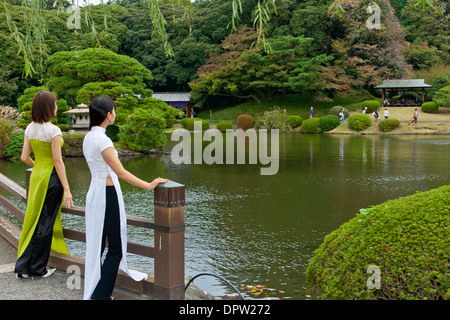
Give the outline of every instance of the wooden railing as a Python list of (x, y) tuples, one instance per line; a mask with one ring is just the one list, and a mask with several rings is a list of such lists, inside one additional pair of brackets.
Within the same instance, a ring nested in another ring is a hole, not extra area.
[[(154, 299), (177, 300), (184, 300), (184, 267), (185, 189), (183, 185), (170, 181), (164, 184), (160, 184), (154, 191), (154, 220), (131, 216), (127, 216), (127, 224), (133, 226), (154, 230), (154, 246), (150, 246), (136, 243), (128, 242), (127, 252), (154, 259), (154, 280), (149, 277), (148, 281), (135, 282), (122, 271), (117, 275), (116, 285), (130, 289), (149, 296)], [(0, 173), (0, 186), (19, 199), (26, 203), (31, 169), (27, 169), (26, 174), (26, 190), (7, 177)], [(72, 265), (77, 265), (80, 269), (84, 276), (84, 259), (77, 257), (52, 252), (49, 262), (59, 268), (65, 270)], [(20, 236), (20, 229), (5, 217), (0, 214), (0, 235), (17, 248)], [(25, 214), (21, 209), (0, 194), (0, 204), (21, 221), (24, 221)], [(85, 232), (63, 228), (64, 236), (68, 239), (85, 242)], [(81, 207), (75, 207), (67, 208), (63, 206), (62, 212), (70, 215), (84, 216), (85, 210)]]

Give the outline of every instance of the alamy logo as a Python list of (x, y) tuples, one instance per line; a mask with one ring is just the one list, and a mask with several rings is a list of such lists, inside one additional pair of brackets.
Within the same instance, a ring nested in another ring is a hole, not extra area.
[[(260, 129), (258, 134), (255, 129), (249, 129), (244, 132), (242, 129), (227, 129), (225, 135), (225, 163), (224, 162), (224, 146), (223, 133), (217, 129), (209, 129), (202, 133), (202, 121), (194, 121), (193, 144), (193, 149), (191, 142), (191, 135), (189, 131), (185, 129), (178, 129), (173, 132), (170, 140), (180, 142), (172, 148), (171, 157), (174, 164), (192, 164), (193, 157), (193, 164), (234, 164), (235, 162), (235, 149), (237, 152), (237, 164), (246, 164), (246, 144), (248, 147), (248, 156), (249, 164), (258, 164), (258, 159), (260, 164), (269, 166), (260, 169), (260, 175), (274, 175), (278, 172), (279, 166), (279, 129), (272, 129), (270, 132), (270, 156), (268, 145), (268, 132), (264, 129)], [(210, 141), (212, 142), (203, 149), (203, 141)], [(245, 139), (248, 138), (248, 145)]]
[(69, 265), (66, 271), (68, 273), (72, 273), (68, 278), (66, 282), (67, 288), (71, 290), (80, 290), (81, 288), (81, 270), (79, 266), (75, 265)]
[(366, 283), (367, 287), (369, 290), (376, 289), (380, 289), (381, 287), (381, 273), (380, 268), (376, 265), (369, 265), (369, 266), (366, 271), (369, 274), (373, 274), (367, 279)]
[(68, 13), (73, 13), (72, 15), (68, 17), (67, 22), (66, 24), (68, 29), (81, 29), (81, 20), (80, 7), (76, 6), (70, 6), (67, 10)]
[(367, 8), (366, 12), (373, 15), (370, 15), (366, 21), (366, 27), (369, 29), (381, 29), (381, 10), (379, 6), (375, 4), (370, 4)]

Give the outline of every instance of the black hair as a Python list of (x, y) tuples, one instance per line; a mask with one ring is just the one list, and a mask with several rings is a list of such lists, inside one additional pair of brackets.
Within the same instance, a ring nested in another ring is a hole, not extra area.
[(94, 126), (99, 126), (106, 119), (108, 112), (112, 113), (112, 112), (116, 107), (113, 100), (109, 98), (103, 97), (98, 97), (93, 99), (89, 105), (89, 113), (90, 119), (89, 130)]

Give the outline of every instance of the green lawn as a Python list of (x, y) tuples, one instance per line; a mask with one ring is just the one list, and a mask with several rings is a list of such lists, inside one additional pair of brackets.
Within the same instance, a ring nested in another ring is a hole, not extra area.
[(210, 109), (200, 110), (196, 116), (211, 122), (216, 122), (224, 120), (234, 123), (239, 115), (244, 114), (249, 114), (256, 120), (262, 118), (265, 111), (271, 110), (276, 106), (283, 110), (286, 109), (288, 115), (298, 115), (305, 119), (309, 117), (309, 110), (312, 105), (314, 108), (314, 115), (318, 117), (328, 114), (328, 111), (335, 106), (342, 106), (346, 108), (350, 111), (353, 111), (361, 109), (361, 103), (365, 100), (373, 98), (369, 96), (356, 98), (355, 97), (347, 98), (337, 98), (330, 102), (311, 102), (311, 98), (309, 95), (289, 94), (282, 101), (280, 97), (275, 97), (270, 101), (264, 101), (259, 104), (253, 101), (249, 101), (238, 105)]

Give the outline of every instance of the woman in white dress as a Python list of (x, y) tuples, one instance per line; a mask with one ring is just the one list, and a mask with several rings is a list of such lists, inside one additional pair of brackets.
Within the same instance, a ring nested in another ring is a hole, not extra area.
[[(147, 279), (147, 274), (128, 269), (126, 260), (127, 244), (127, 229), (125, 209), (121, 190), (119, 182), (119, 178), (135, 186), (146, 189), (153, 190), (158, 184), (167, 182), (167, 179), (157, 178), (151, 182), (147, 182), (136, 177), (125, 169), (118, 158), (117, 153), (110, 138), (105, 135), (106, 127), (114, 123), (115, 117), (115, 104), (110, 98), (99, 97), (92, 100), (89, 106), (90, 118), (90, 130), (83, 142), (83, 152), (91, 173), (91, 183), (87, 194), (85, 210), (86, 230), (86, 247), (85, 268), (84, 299), (103, 300), (109, 300), (113, 291), (116, 277), (119, 268), (125, 272), (136, 281)], [(102, 265), (101, 259), (105, 245), (106, 237), (108, 241), (108, 252)]]

